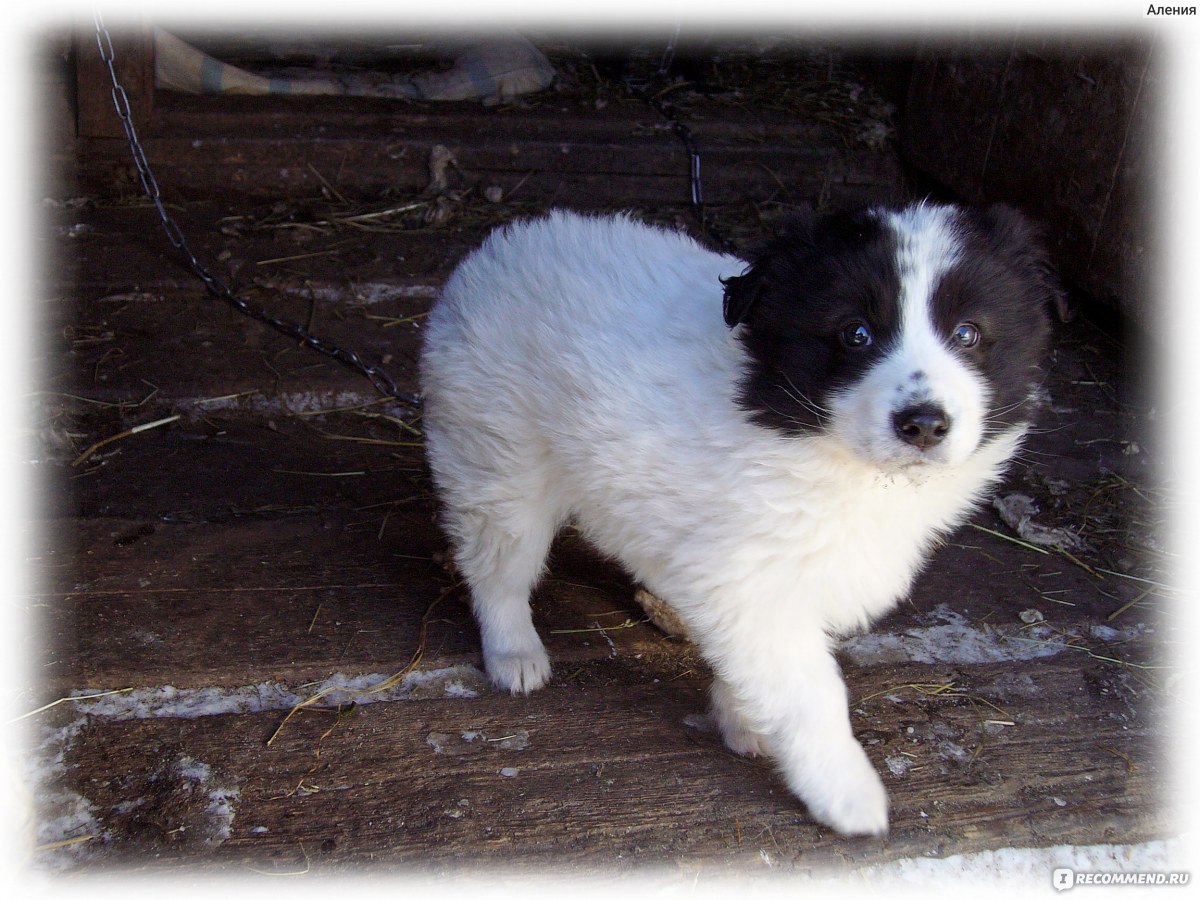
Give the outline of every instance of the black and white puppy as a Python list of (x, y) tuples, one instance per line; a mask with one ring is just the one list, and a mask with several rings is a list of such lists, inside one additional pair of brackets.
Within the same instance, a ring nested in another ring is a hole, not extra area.
[(429, 318), (421, 364), (427, 447), (459, 568), (470, 588), (488, 675), (500, 689), (525, 693), (546, 683), (551, 665), (531, 620), (529, 598), (556, 532), (568, 521), (678, 612), (715, 672), (712, 705), (726, 743), (739, 754), (768, 753), (815, 818), (847, 834), (886, 832), (887, 800), (883, 785), (851, 731), (845, 688), (831, 650), (836, 635), (864, 626), (903, 599), (934, 540), (959, 524), (999, 476), (1023, 437), (1049, 331), (1047, 308), (1056, 291), (1024, 220), (1008, 208), (972, 209), (926, 204), (797, 221), (747, 262), (708, 251), (686, 236), (622, 217), (587, 217), (561, 212), (497, 231), (453, 273)]

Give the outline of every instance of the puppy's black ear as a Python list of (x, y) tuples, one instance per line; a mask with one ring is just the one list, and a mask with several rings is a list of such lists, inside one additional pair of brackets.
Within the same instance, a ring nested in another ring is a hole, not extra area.
[(990, 248), (1013, 261), (1024, 263), (1040, 253), (1036, 231), (1027, 218), (1018, 210), (1005, 204), (1000, 203), (973, 208), (973, 218)]
[(805, 206), (780, 223), (774, 236), (754, 249), (750, 255), (751, 262), (741, 275), (720, 280), (724, 286), (724, 315), (727, 326), (732, 328), (745, 321), (760, 297), (769, 288), (771, 281), (770, 271), (773, 258), (784, 249), (811, 244), (814, 224), (814, 213), (811, 207)]
[(1003, 204), (994, 204), (976, 210), (976, 220), (989, 246), (1003, 257), (1034, 286), (1047, 311), (1053, 310), (1061, 322), (1069, 321), (1074, 314), (1046, 253), (1040, 231), (1018, 210)]
[(742, 323), (766, 288), (766, 279), (765, 266), (761, 262), (750, 265), (741, 275), (721, 279), (724, 289), (723, 309), (725, 321), (728, 327), (732, 328)]

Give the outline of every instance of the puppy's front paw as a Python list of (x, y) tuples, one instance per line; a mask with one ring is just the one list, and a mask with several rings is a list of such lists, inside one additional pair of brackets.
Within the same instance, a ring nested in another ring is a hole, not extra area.
[(543, 646), (539, 643), (536, 647), (521, 653), (485, 653), (485, 668), (490, 679), (499, 689), (515, 695), (528, 693), (545, 685), (551, 675), (551, 668), (548, 656)]
[(756, 730), (743, 714), (733, 691), (727, 683), (718, 677), (713, 683), (711, 690), (711, 714), (728, 749), (738, 755), (748, 757), (765, 756), (770, 754), (769, 745), (765, 736)]
[(883, 783), (860, 747), (855, 744), (851, 753), (848, 749), (836, 765), (814, 778), (808, 779), (804, 789), (798, 792), (815, 818), (845, 835), (885, 835), (888, 829), (888, 799)]
[(721, 724), (720, 729), (724, 743), (729, 750), (738, 755), (748, 757), (756, 757), (770, 755), (764, 736), (747, 728), (737, 727), (731, 727)]

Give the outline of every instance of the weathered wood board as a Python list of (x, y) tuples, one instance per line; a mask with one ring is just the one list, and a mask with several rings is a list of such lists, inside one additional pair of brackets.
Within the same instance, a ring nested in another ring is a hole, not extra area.
[(1152, 224), (1155, 211), (1151, 198), (1161, 170), (1157, 116), (1164, 80), (1152, 39), (1131, 33), (1108, 35), (1013, 35), (1010, 41), (993, 36), (951, 46), (933, 39), (916, 54), (908, 95), (897, 131), (904, 159), (958, 195), (971, 200), (1002, 201), (1019, 205), (1043, 225), (1057, 264), (1071, 283), (1118, 307), (1153, 335), (1162, 313), (1155, 273), (1162, 265)]
[[(504, 863), (535, 871), (625, 871), (642, 866), (674, 866), (714, 874), (735, 870), (819, 871), (907, 857), (1009, 846), (1135, 842), (1161, 836), (1168, 825), (1158, 813), (1163, 775), (1152, 721), (1130, 712), (1137, 701), (1106, 664), (1067, 655), (1026, 668), (1024, 689), (1012, 689), (1012, 665), (956, 667), (913, 665), (847, 670), (857, 729), (892, 793), (893, 824), (887, 840), (843, 839), (813, 824), (766, 764), (729, 755), (704, 721), (703, 679), (656, 679), (654, 666), (624, 668), (620, 686), (557, 682), (538, 696), (406, 700), (360, 706), (345, 716), (314, 710), (293, 718), (267, 747), (281, 712), (112, 722), (96, 717), (69, 742), (67, 788), (88, 798), (108, 839), (94, 855), (148, 868), (206, 865), (228, 870), (317, 871), (376, 866), (413, 871), (455, 872)], [(953, 681), (954, 692), (930, 697), (903, 685)]]

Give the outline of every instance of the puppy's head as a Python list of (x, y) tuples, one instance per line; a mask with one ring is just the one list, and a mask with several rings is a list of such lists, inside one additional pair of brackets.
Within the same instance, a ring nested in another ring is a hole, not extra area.
[(725, 282), (725, 317), (747, 349), (750, 361), (739, 400), (754, 422), (790, 434), (825, 432), (840, 440), (855, 453), (886, 468), (963, 462), (992, 434), (1025, 420), (1049, 334), (1048, 308), (1059, 298), (1056, 286), (1029, 226), (1019, 214), (1007, 207), (968, 208), (919, 204), (898, 209), (876, 209), (821, 218), (799, 216), (754, 255), (746, 272)]

